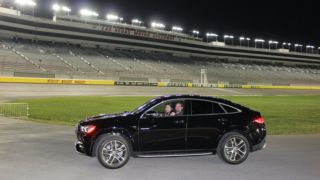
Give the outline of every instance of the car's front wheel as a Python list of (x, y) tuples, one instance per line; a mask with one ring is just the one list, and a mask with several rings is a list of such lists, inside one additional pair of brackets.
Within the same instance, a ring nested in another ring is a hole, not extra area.
[(121, 136), (122, 135), (113, 135), (109, 134), (111, 135), (103, 135), (97, 142), (97, 157), (100, 163), (105, 167), (111, 169), (116, 169), (121, 167), (125, 165), (128, 161), (130, 157), (131, 153), (131, 148), (130, 143), (126, 138)]
[(235, 132), (231, 132), (226, 134), (221, 138), (221, 139), (218, 146), (217, 153), (220, 158), (221, 159), (230, 164), (239, 164), (245, 161), (247, 158), (249, 154), (250, 146), (248, 141), (247, 138), (239, 133)]

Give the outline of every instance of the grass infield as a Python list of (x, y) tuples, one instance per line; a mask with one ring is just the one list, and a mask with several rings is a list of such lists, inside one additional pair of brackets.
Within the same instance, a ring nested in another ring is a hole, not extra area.
[[(224, 98), (249, 107), (256, 110), (260, 111), (265, 118), (268, 132), (268, 134), (313, 134), (320, 133), (320, 96), (224, 96)], [(153, 97), (119, 97), (83, 96), (81, 97), (57, 97), (53, 98), (31, 99), (20, 100), (15, 102), (29, 103), (30, 113), (30, 119), (35, 121), (56, 124), (60, 124), (73, 125), (80, 120), (93, 115), (103, 113), (108, 113), (125, 111), (129, 111)]]

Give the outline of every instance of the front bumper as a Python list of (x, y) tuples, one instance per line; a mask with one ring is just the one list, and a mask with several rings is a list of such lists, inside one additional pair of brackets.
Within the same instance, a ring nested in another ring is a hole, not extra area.
[(83, 143), (82, 142), (78, 140), (78, 141), (75, 142), (75, 148), (76, 152), (83, 154), (86, 154), (85, 148)]
[(267, 144), (265, 139), (263, 139), (260, 143), (252, 146), (251, 151), (251, 152), (259, 150), (264, 149), (266, 148)]

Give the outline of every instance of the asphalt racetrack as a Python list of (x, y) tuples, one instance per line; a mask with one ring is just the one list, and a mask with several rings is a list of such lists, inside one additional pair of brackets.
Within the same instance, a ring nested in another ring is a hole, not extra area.
[(95, 158), (86, 157), (75, 152), (73, 145), (75, 138), (74, 131), (74, 127), (39, 124), (37, 123), (5, 118), (0, 118), (0, 180), (52, 180), (63, 179), (67, 180), (84, 179), (107, 180), (115, 180), (119, 179), (124, 180), (148, 179), (161, 180), (198, 180), (221, 179), (254, 180), (258, 179), (275, 180), (318, 180), (320, 176), (320, 135), (296, 136), (268, 136), (267, 142), (268, 144), (266, 150), (255, 152), (250, 154), (248, 159), (242, 164), (238, 165), (230, 165), (223, 162), (216, 156), (211, 155), (207, 156), (180, 157), (172, 158), (131, 158), (127, 165), (120, 169), (114, 170), (104, 169)]
[[(248, 159), (241, 165), (230, 165), (223, 162), (216, 156), (203, 156), (168, 158), (131, 158), (128, 164), (119, 170), (109, 170), (102, 167), (96, 159), (77, 154), (74, 150), (74, 144), (75, 138), (74, 127), (43, 124), (21, 120), (0, 117), (0, 180), (49, 180), (64, 179), (68, 180), (79, 179), (111, 180), (116, 179), (130, 180), (141, 179), (169, 180), (221, 179), (254, 180), (258, 179), (275, 180), (319, 180), (320, 174), (320, 135), (267, 136), (267, 149), (250, 154)], [(0, 84), (0, 101), (4, 102), (13, 99), (46, 97), (53, 96), (80, 96), (84, 95), (121, 96), (138, 96), (170, 94), (195, 94), (219, 96), (224, 95), (295, 95), (320, 94), (320, 91), (276, 90), (242, 89), (178, 88), (138, 87), (125, 87), (74, 85), (50, 85), (28, 84)]]

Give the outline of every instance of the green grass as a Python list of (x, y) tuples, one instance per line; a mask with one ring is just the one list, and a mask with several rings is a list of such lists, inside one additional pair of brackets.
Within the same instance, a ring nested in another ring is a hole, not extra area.
[[(269, 134), (311, 134), (320, 133), (320, 96), (226, 96), (225, 98), (244, 105), (256, 110), (260, 111), (266, 120), (267, 128)], [(107, 97), (87, 96), (85, 97), (58, 97), (54, 98), (32, 99), (20, 100), (17, 102), (24, 102), (29, 104), (30, 109), (29, 113), (32, 120), (49, 123), (60, 124), (65, 124), (72, 125), (84, 118), (93, 115), (101, 113), (108, 113), (125, 111), (126, 109), (128, 112), (152, 97)]]

